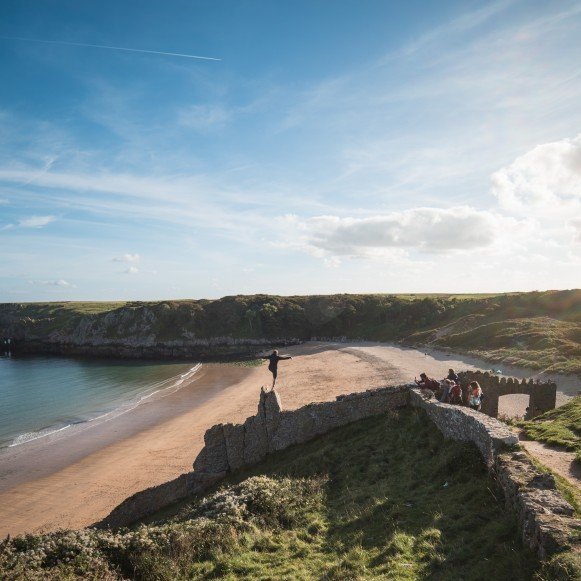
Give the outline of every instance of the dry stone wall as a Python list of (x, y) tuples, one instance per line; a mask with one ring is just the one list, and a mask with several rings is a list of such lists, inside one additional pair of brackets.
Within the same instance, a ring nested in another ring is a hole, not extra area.
[(408, 386), (384, 388), (337, 397), (335, 401), (311, 404), (293, 411), (283, 411), (278, 393), (274, 391), (261, 392), (257, 415), (247, 418), (244, 424), (218, 424), (207, 430), (204, 437), (205, 445), (194, 462), (194, 470), (164, 484), (141, 491), (128, 498), (94, 526), (101, 528), (115, 528), (128, 525), (190, 495), (202, 493), (225, 477), (227, 473), (260, 462), (268, 454), (311, 439), (326, 432), (354, 421), (406, 406), (408, 402)]
[(335, 401), (310, 404), (294, 411), (283, 411), (277, 391), (261, 391), (257, 414), (247, 419), (243, 425), (217, 424), (205, 433), (205, 446), (194, 462), (194, 471), (209, 474), (215, 474), (232, 471), (259, 462), (269, 454), (312, 439), (333, 429), (370, 416), (381, 414), (393, 409), (406, 406), (408, 402), (408, 389), (405, 385), (366, 391), (337, 397)]
[(503, 452), (495, 458), (494, 471), (504, 491), (506, 506), (515, 513), (520, 527), (523, 542), (536, 551), (541, 559), (546, 559), (555, 553), (570, 550), (581, 551), (581, 543), (579, 539), (581, 532), (581, 520), (574, 517), (573, 507), (565, 500), (556, 488), (555, 478), (550, 474), (543, 473), (534, 466), (526, 453), (520, 450)]
[(473, 442), (478, 448), (487, 466), (492, 467), (497, 454), (508, 447), (518, 445), (518, 438), (507, 425), (482, 413), (466, 407), (441, 403), (434, 399), (432, 392), (426, 390), (410, 389), (410, 404), (415, 407), (419, 407), (423, 409), (445, 437), (456, 440)]

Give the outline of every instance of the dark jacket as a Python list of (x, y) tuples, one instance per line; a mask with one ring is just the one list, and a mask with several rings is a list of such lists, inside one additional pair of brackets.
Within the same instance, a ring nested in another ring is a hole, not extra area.
[(291, 356), (280, 356), (273, 354), (272, 354), (268, 356), (263, 356), (262, 359), (266, 359), (270, 361), (269, 362), (268, 369), (272, 371), (277, 369), (278, 362), (281, 360), (286, 360), (291, 359)]

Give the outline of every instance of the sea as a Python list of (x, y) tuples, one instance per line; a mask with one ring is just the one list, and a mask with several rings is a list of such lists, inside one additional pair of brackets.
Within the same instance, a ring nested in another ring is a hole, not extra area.
[(62, 432), (74, 433), (76, 427), (86, 426), (89, 422), (101, 422), (126, 412), (153, 397), (162, 397), (176, 390), (199, 370), (200, 363), (97, 360), (46, 356), (1, 356), (0, 361), (0, 449), (22, 446), (29, 442), (53, 436)]

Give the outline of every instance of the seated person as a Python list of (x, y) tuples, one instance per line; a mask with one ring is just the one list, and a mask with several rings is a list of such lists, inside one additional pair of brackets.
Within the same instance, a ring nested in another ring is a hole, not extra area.
[(483, 392), (478, 382), (472, 381), (469, 385), (469, 407), (477, 411), (481, 411), (481, 403)]
[(455, 384), (452, 380), (448, 379), (444, 379), (441, 383), (441, 388), (440, 393), (438, 398), (440, 402), (445, 403), (449, 403), (449, 397), (452, 389)]
[(458, 376), (452, 368), (450, 368), (448, 373), (447, 378), (455, 383), (459, 383), (459, 378)]
[(425, 373), (421, 373), (419, 382), (415, 377), (415, 383), (421, 388), (425, 389), (429, 389), (435, 392), (440, 387), (440, 383), (436, 380), (428, 377)]
[(456, 405), (463, 405), (462, 390), (461, 385), (457, 383), (452, 386), (449, 396), (449, 403)]

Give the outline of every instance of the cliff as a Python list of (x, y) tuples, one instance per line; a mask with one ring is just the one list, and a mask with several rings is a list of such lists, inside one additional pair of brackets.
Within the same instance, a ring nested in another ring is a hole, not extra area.
[(189, 358), (228, 355), (247, 355), (266, 346), (299, 342), (313, 338), (334, 338), (400, 341), (415, 345), (431, 345), (475, 354), (491, 360), (564, 372), (581, 373), (581, 290), (496, 295), (374, 295), (282, 296), (258, 295), (225, 297), (218, 300), (195, 300), (105, 303), (48, 303), (0, 304), (0, 337), (11, 337), (20, 351), (119, 357)]

